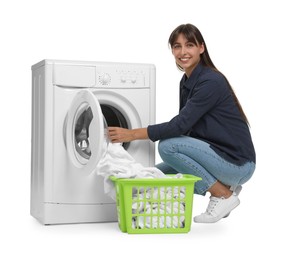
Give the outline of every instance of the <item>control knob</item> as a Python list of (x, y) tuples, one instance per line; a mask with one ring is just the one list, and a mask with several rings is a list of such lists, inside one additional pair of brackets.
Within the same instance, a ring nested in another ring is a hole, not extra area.
[(111, 78), (109, 74), (105, 73), (106, 74), (101, 75), (99, 78), (101, 84), (103, 85), (107, 85), (111, 82)]

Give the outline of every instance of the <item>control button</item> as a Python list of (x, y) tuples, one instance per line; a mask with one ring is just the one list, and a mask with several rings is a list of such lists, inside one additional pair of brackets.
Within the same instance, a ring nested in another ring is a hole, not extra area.
[(133, 84), (136, 83), (137, 79), (136, 76), (132, 76), (131, 79), (131, 81)]
[(120, 79), (122, 83), (126, 83), (126, 79), (127, 80), (125, 76), (121, 76), (121, 78)]

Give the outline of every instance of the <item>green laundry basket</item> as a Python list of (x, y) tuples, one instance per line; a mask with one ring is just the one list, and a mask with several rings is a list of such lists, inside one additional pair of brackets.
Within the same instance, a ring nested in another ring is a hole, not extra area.
[(183, 174), (182, 178), (177, 178), (172, 174), (168, 174), (166, 178), (148, 178), (124, 179), (111, 176), (110, 179), (115, 183), (116, 195), (116, 202), (119, 227), (122, 232), (126, 232), (130, 234), (153, 233), (186, 233), (190, 231), (191, 222), (194, 187), (195, 182), (202, 179), (195, 176), (187, 174)]

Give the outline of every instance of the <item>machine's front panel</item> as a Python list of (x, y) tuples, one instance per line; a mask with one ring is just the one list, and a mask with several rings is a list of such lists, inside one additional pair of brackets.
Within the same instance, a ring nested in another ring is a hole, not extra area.
[[(53, 118), (47, 120), (52, 120), (52, 140), (45, 140), (52, 149), (45, 156), (53, 164), (49, 164), (49, 172), (43, 172), (42, 178), (48, 181), (48, 186), (38, 187), (42, 188), (46, 205), (46, 212), (41, 214), (49, 214), (54, 224), (59, 217), (56, 213), (60, 204), (68, 207), (69, 212), (75, 211), (78, 205), (85, 207), (99, 204), (99, 211), (106, 207), (101, 206), (115, 204), (110, 197), (104, 194), (104, 179), (94, 174), (96, 162), (89, 164), (93, 158), (97, 158), (96, 151), (102, 151), (100, 144), (105, 148), (106, 140), (105, 122), (111, 126), (118, 126), (128, 128), (134, 128), (145, 127), (151, 123), (151, 112), (154, 116), (154, 101), (150, 98), (155, 86), (151, 82), (155, 83), (154, 74), (154, 68), (147, 66), (99, 63), (68, 62), (52, 61), (48, 60), (46, 64), (53, 69), (48, 72), (47, 84), (43, 88), (53, 88), (52, 98), (48, 95), (43, 102), (53, 109)], [(144, 140), (123, 144), (124, 148), (139, 162), (145, 166), (153, 166), (154, 159), (154, 144), (148, 140)], [(100, 111), (100, 115), (96, 116), (96, 110), (86, 96), (83, 101), (73, 106), (73, 102), (79, 93), (87, 91), (94, 95)], [(93, 221), (101, 221), (106, 218), (101, 211), (98, 218), (93, 217)], [(58, 223), (69, 223), (66, 215)], [(39, 118), (42, 123), (47, 118)], [(97, 125), (102, 129), (97, 132)], [(81, 215), (81, 222), (86, 219)], [(50, 206), (55, 212), (49, 211)], [(75, 108), (70, 112), (71, 106)], [(75, 221), (80, 222), (79, 217)], [(40, 66), (44, 66), (43, 61)], [(87, 208), (83, 212), (87, 213)], [(105, 141), (100, 142), (101, 138)]]

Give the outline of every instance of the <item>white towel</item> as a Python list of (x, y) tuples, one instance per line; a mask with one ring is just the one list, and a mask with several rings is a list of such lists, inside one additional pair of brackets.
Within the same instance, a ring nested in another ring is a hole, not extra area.
[(95, 170), (96, 174), (100, 175), (104, 177), (104, 189), (105, 193), (115, 200), (116, 196), (115, 193), (114, 184), (109, 179), (110, 176), (115, 176), (119, 178), (166, 178), (166, 175), (161, 171), (155, 167), (145, 167), (135, 161), (135, 159), (125, 150), (121, 144), (117, 143), (113, 144), (114, 143), (109, 143), (107, 151), (104, 156), (100, 161), (97, 166)]

